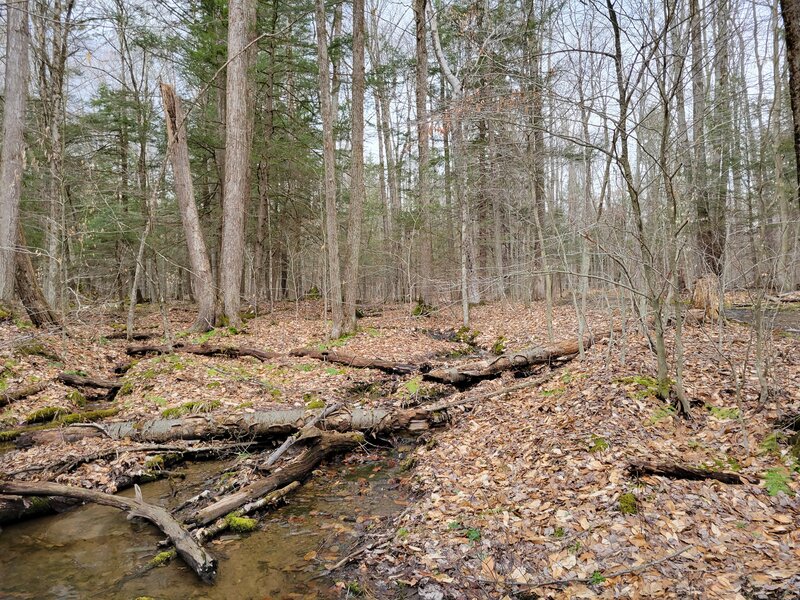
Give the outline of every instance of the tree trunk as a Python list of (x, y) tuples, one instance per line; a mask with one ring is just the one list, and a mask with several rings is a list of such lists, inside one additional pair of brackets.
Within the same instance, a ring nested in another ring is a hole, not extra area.
[(186, 120), (181, 109), (180, 100), (171, 85), (162, 82), (160, 86), (165, 115), (169, 153), (172, 164), (176, 198), (178, 203), (185, 234), (195, 298), (198, 304), (198, 315), (192, 327), (193, 331), (207, 331), (214, 327), (216, 298), (207, 249), (203, 235), (195, 202), (190, 166), (186, 129)]
[(58, 328), (61, 324), (59, 317), (49, 306), (39, 285), (36, 276), (21, 224), (18, 223), (19, 249), (16, 253), (16, 291), (32, 323), (38, 328), (54, 326)]
[(781, 10), (785, 31), (785, 36), (787, 51), (787, 60), (789, 68), (789, 88), (793, 121), (793, 133), (796, 168), (796, 178), (795, 199), (798, 209), (800, 209), (800, 0), (780, 0)]
[(344, 315), (342, 297), (342, 285), (340, 271), (337, 210), (336, 205), (337, 188), (335, 170), (335, 150), (333, 126), (332, 100), (329, 69), (328, 44), (326, 30), (326, 18), (324, 0), (315, 0), (315, 15), (319, 77), (320, 108), (323, 128), (323, 140), (325, 212), (326, 230), (326, 246), (328, 261), (332, 323), (331, 338), (337, 338), (341, 336), (344, 324)]
[(19, 208), (23, 179), (25, 142), (24, 129), (28, 91), (29, 52), (28, 0), (21, 0), (7, 4), (6, 55), (2, 143), (2, 153), (0, 157), (0, 301), (11, 302), (14, 298), (16, 255), (19, 227)]
[(245, 214), (249, 192), (249, 169), (253, 122), (252, 91), (250, 68), (253, 54), (250, 46), (256, 15), (255, 0), (232, 0), (229, 4), (228, 35), (228, 58), (226, 88), (226, 121), (224, 190), (221, 247), (221, 264), (220, 283), (224, 317), (228, 325), (240, 326), (241, 283), (244, 261)]
[(359, 286), (359, 268), (362, 222), (365, 197), (364, 174), (364, 107), (365, 87), (364, 0), (353, 0), (353, 69), (352, 92), (352, 135), (351, 184), (348, 235), (348, 251), (344, 282), (344, 319), (343, 328), (344, 332), (356, 332), (356, 304)]
[(416, 43), (415, 93), (416, 103), (416, 120), (418, 155), (417, 159), (418, 173), (417, 189), (420, 212), (420, 296), (426, 306), (435, 306), (437, 302), (433, 290), (431, 226), (429, 176), (430, 163), (428, 138), (430, 134), (430, 130), (427, 112), (428, 88), (428, 58), (426, 29), (426, 8), (427, 0), (414, 0)]

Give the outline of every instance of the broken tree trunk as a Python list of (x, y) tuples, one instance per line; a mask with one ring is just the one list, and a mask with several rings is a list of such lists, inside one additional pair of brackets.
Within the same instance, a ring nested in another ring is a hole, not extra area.
[[(302, 428), (318, 414), (304, 409), (285, 409), (287, 410), (264, 411), (241, 415), (207, 414), (194, 415), (180, 419), (166, 419), (104, 423), (101, 429), (76, 425), (56, 429), (25, 432), (18, 436), (16, 445), (26, 447), (34, 444), (64, 442), (71, 443), (87, 437), (109, 437), (113, 439), (129, 438), (133, 441), (160, 443), (172, 440), (231, 439), (243, 441), (276, 437), (293, 434)], [(413, 431), (423, 430), (439, 422), (438, 417), (421, 408), (392, 411), (381, 409), (368, 410), (355, 408), (326, 417), (325, 430), (343, 431), (369, 431), (380, 433), (405, 429)]]
[(113, 400), (116, 395), (122, 386), (121, 380), (110, 380), (99, 378), (95, 378), (65, 373), (60, 373), (57, 377), (58, 381), (65, 385), (76, 388), (95, 388), (108, 390), (108, 392), (99, 396), (99, 398), (103, 398), (107, 400)]
[(312, 358), (332, 363), (341, 364), (351, 367), (364, 368), (370, 368), (393, 374), (403, 375), (410, 374), (420, 369), (420, 367), (414, 365), (389, 361), (381, 359), (373, 359), (360, 357), (353, 355), (327, 350), (322, 351), (306, 348), (301, 348), (290, 351), (291, 356)]
[(661, 476), (676, 479), (698, 480), (713, 479), (724, 483), (733, 484), (743, 484), (744, 480), (739, 474), (728, 472), (707, 470), (699, 468), (688, 467), (672, 463), (661, 463), (637, 462), (629, 465), (628, 470), (630, 474), (636, 477), (647, 475)]
[(0, 407), (7, 405), (15, 401), (23, 399), (38, 393), (46, 389), (48, 384), (45, 382), (40, 382), (14, 390), (4, 392), (0, 392)]
[(143, 341), (155, 338), (161, 337), (161, 333), (151, 332), (133, 332), (129, 338), (126, 331), (118, 331), (104, 336), (107, 340), (128, 339), (138, 341)]
[[(530, 348), (514, 352), (507, 352), (502, 355), (488, 360), (476, 361), (448, 368), (434, 369), (422, 376), (426, 380), (450, 384), (458, 386), (467, 386), (485, 379), (493, 378), (505, 371), (524, 370), (536, 365), (549, 364), (554, 362), (571, 360), (579, 354), (579, 344), (577, 339), (571, 339), (547, 345)], [(597, 340), (591, 336), (583, 339), (583, 349), (587, 349)]]
[(171, 347), (167, 346), (130, 346), (126, 349), (126, 353), (130, 356), (139, 356), (149, 354), (188, 353), (209, 356), (222, 356), (230, 358), (238, 358), (244, 356), (251, 356), (263, 362), (268, 361), (280, 356), (280, 354), (247, 347), (230, 347), (212, 346), (205, 344), (200, 345), (184, 344), (175, 344)]
[(337, 403), (326, 407), (317, 415), (313, 418), (298, 432), (288, 437), (281, 446), (274, 450), (260, 468), (265, 470), (274, 465), (281, 456), (302, 437), (305, 432), (316, 426), (317, 422), (324, 419), (329, 415), (337, 411), (342, 406)]
[(139, 487), (136, 486), (136, 498), (132, 499), (81, 488), (46, 482), (14, 482), (0, 481), (0, 493), (27, 496), (38, 496), (75, 498), (124, 510), (132, 517), (141, 517), (150, 521), (166, 534), (174, 545), (178, 553), (203, 581), (212, 582), (216, 575), (216, 560), (209, 556), (197, 542), (170, 514), (166, 509), (144, 502)]
[(199, 525), (204, 526), (250, 502), (254, 501), (279, 488), (286, 486), (295, 481), (303, 481), (323, 459), (330, 455), (347, 451), (362, 443), (364, 439), (362, 434), (354, 432), (345, 433), (331, 432), (320, 432), (314, 443), (294, 459), (283, 467), (266, 477), (258, 480), (198, 511), (193, 521)]

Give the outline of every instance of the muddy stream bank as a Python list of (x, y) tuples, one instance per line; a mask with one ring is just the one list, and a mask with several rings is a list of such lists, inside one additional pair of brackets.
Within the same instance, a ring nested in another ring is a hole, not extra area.
[[(152, 525), (136, 520), (130, 523), (119, 510), (91, 504), (64, 513), (4, 527), (0, 536), (0, 599), (132, 599), (143, 596), (159, 599), (196, 599), (337, 598), (342, 593), (335, 583), (346, 576), (339, 571), (330, 577), (318, 577), (326, 568), (348, 554), (359, 541), (360, 537), (406, 506), (406, 499), (397, 482), (399, 454), (385, 451), (364, 462), (335, 462), (319, 469), (311, 479), (287, 499), (287, 504), (267, 514), (260, 522), (259, 530), (247, 535), (224, 535), (207, 547), (219, 561), (219, 575), (213, 587), (203, 584), (179, 559), (130, 579), (125, 576), (146, 565), (157, 553), (157, 544), (164, 536)], [(199, 492), (211, 476), (224, 468), (224, 463), (191, 463), (176, 472), (186, 477), (158, 481), (141, 486), (145, 500), (170, 508)], [(121, 494), (132, 497), (132, 489)]]

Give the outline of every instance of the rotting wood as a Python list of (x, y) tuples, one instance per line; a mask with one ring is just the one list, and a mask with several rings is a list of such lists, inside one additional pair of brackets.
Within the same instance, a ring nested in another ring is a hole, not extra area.
[[(104, 423), (102, 431), (77, 425), (56, 429), (21, 432), (17, 439), (17, 445), (25, 447), (36, 444), (65, 442), (70, 443), (89, 437), (109, 437), (113, 439), (130, 439), (137, 442), (163, 443), (172, 440), (232, 439), (241, 441), (273, 438), (297, 432), (316, 416), (318, 412), (301, 409), (272, 410), (238, 415), (212, 414), (197, 414), (178, 419), (166, 419)], [(345, 432), (354, 430), (380, 433), (401, 430), (419, 431), (440, 423), (435, 413), (421, 407), (413, 409), (390, 410), (380, 409), (367, 410), (356, 408), (328, 416), (325, 421), (326, 430)]]
[(323, 420), (328, 416), (336, 412), (342, 405), (336, 403), (327, 406), (318, 414), (314, 417), (298, 432), (288, 437), (281, 446), (274, 451), (260, 467), (262, 469), (269, 469), (290, 447), (294, 445), (303, 434), (305, 432), (316, 425), (319, 421)]
[(48, 386), (48, 382), (37, 382), (37, 383), (19, 388), (18, 389), (0, 392), (0, 408), (18, 400), (24, 399), (45, 390)]
[(745, 483), (743, 477), (736, 473), (729, 472), (708, 470), (700, 468), (689, 467), (673, 463), (656, 463), (640, 461), (632, 463), (628, 466), (628, 470), (631, 475), (637, 477), (648, 475), (661, 476), (674, 479), (701, 480), (712, 479), (729, 484), (741, 484)]
[[(579, 345), (577, 339), (571, 339), (543, 346), (539, 346), (512, 352), (507, 352), (500, 356), (487, 360), (475, 361), (447, 368), (434, 369), (422, 376), (425, 380), (451, 384), (458, 386), (468, 386), (482, 380), (496, 377), (505, 371), (524, 370), (536, 365), (549, 364), (571, 360), (579, 355)], [(583, 339), (583, 346), (586, 350), (599, 339), (590, 336)]]
[(127, 511), (131, 517), (141, 517), (155, 524), (173, 543), (179, 555), (195, 572), (203, 581), (212, 582), (216, 576), (216, 560), (205, 551), (182, 525), (175, 520), (166, 509), (145, 502), (142, 497), (140, 488), (135, 485), (136, 499), (127, 498), (87, 489), (47, 482), (16, 482), (0, 481), (0, 493), (16, 495), (76, 498), (82, 500), (109, 506)]
[(130, 339), (136, 341), (143, 341), (155, 338), (161, 337), (161, 333), (151, 332), (133, 332), (129, 339), (125, 331), (118, 331), (104, 336), (108, 340), (114, 340), (121, 339), (125, 340)]
[(177, 343), (171, 347), (159, 345), (153, 346), (130, 346), (126, 348), (126, 353), (130, 356), (141, 356), (149, 354), (157, 354), (188, 353), (207, 356), (221, 356), (229, 358), (239, 358), (245, 356), (253, 357), (263, 362), (282, 356), (278, 353), (270, 352), (248, 347), (220, 346), (214, 346), (206, 344), (197, 345)]
[(303, 481), (319, 463), (329, 455), (345, 452), (362, 443), (364, 439), (362, 434), (354, 432), (345, 433), (325, 432), (318, 437), (315, 443), (306, 449), (292, 461), (268, 476), (257, 480), (239, 490), (220, 499), (199, 511), (191, 521), (201, 526), (205, 526), (219, 518), (277, 489), (296, 481)]
[(61, 373), (57, 375), (57, 380), (67, 386), (79, 388), (84, 387), (88, 387), (112, 390), (117, 391), (121, 388), (122, 384), (119, 380), (111, 380), (99, 378), (95, 378), (66, 373)]
[[(244, 505), (244, 506), (236, 511), (236, 516), (243, 516), (251, 514), (259, 510), (276, 505), (280, 502), (290, 493), (297, 489), (300, 485), (300, 481), (294, 481), (281, 488), (271, 492), (259, 499)], [(192, 533), (196, 539), (202, 543), (218, 535), (230, 527), (230, 521), (224, 518), (219, 518), (212, 524), (206, 527), (202, 527), (195, 530)]]
[(417, 371), (425, 369), (425, 365), (418, 366), (416, 365), (396, 362), (379, 359), (365, 358), (349, 354), (328, 350), (318, 350), (307, 348), (298, 348), (290, 352), (290, 356), (311, 358), (327, 362), (345, 365), (350, 367), (363, 368), (370, 368), (382, 371), (390, 374), (405, 375), (413, 373)]

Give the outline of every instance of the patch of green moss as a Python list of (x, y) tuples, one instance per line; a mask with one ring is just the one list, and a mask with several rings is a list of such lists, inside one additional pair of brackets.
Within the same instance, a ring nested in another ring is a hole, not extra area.
[(491, 351), (494, 355), (501, 355), (506, 351), (507, 343), (507, 339), (503, 336), (499, 336), (495, 341), (492, 346)]
[(603, 438), (592, 433), (591, 440), (591, 445), (589, 449), (591, 453), (603, 452), (609, 448), (608, 442)]
[(305, 298), (311, 300), (319, 300), (322, 296), (319, 289), (316, 285), (313, 285), (305, 295)]
[(255, 530), (257, 526), (257, 521), (254, 519), (240, 516), (235, 513), (229, 513), (225, 518), (225, 520), (231, 530), (237, 533), (247, 533)]
[(777, 432), (772, 432), (758, 445), (762, 452), (769, 454), (780, 455), (780, 443), (783, 439), (783, 435)]
[(471, 346), (475, 345), (476, 340), (480, 333), (478, 330), (473, 330), (466, 326), (463, 326), (455, 332), (454, 339), (459, 342), (467, 344)]
[(60, 356), (54, 351), (46, 346), (42, 342), (35, 340), (31, 340), (18, 344), (15, 348), (15, 353), (19, 356), (40, 356), (56, 362), (61, 360)]
[(167, 418), (178, 418), (187, 414), (193, 414), (209, 412), (221, 406), (221, 402), (217, 400), (207, 402), (203, 401), (191, 401), (180, 405), (180, 406), (164, 409), (161, 413), (162, 417)]
[(326, 403), (321, 399), (317, 398), (313, 398), (306, 402), (306, 409), (320, 409), (325, 407)]
[(350, 595), (362, 597), (365, 593), (365, 591), (361, 585), (356, 581), (352, 581), (347, 584), (346, 592)]
[[(671, 381), (664, 382), (663, 386), (656, 378), (643, 375), (632, 375), (634, 376), (621, 377), (614, 380), (625, 385), (637, 385), (640, 389), (630, 392), (632, 396), (636, 398), (659, 397), (660, 392), (664, 391), (668, 393), (669, 389), (673, 382)], [(665, 393), (660, 397), (667, 397)], [(666, 390), (662, 390), (662, 387), (666, 387)]]
[(126, 378), (123, 382), (118, 392), (117, 396), (123, 396), (130, 395), (133, 391), (133, 382), (129, 379)]
[(409, 471), (414, 468), (417, 462), (415, 456), (409, 456), (400, 463), (398, 468), (400, 472), (405, 472)]
[(69, 413), (69, 410), (63, 407), (57, 406), (48, 406), (37, 410), (27, 415), (24, 420), (26, 424), (40, 423), (52, 421), (63, 415)]
[(347, 344), (349, 340), (353, 338), (357, 334), (350, 332), (352, 333), (343, 333), (340, 337), (326, 341), (317, 345), (317, 349), (320, 351), (324, 351), (333, 348), (341, 347)]
[(159, 470), (164, 469), (165, 461), (164, 457), (160, 455), (156, 455), (146, 461), (144, 465), (145, 469), (152, 470)]
[(786, 494), (789, 496), (794, 496), (794, 492), (788, 485), (791, 480), (791, 476), (786, 469), (780, 468), (769, 469), (764, 476), (765, 488), (770, 496), (776, 496), (781, 492)]
[(171, 549), (160, 552), (151, 559), (148, 564), (153, 567), (161, 567), (166, 565), (178, 555), (175, 549)]
[(632, 493), (628, 492), (621, 495), (618, 501), (618, 508), (621, 513), (625, 515), (634, 515), (638, 513), (638, 502), (636, 496)]
[(739, 409), (734, 407), (732, 408), (709, 406), (708, 407), (712, 415), (716, 418), (720, 420), (727, 420), (738, 419), (740, 415)]
[(30, 516), (43, 515), (51, 512), (51, 505), (49, 497), (32, 496), (26, 500), (27, 508), (26, 514)]
[(89, 422), (112, 416), (119, 412), (119, 408), (113, 408), (77, 413), (71, 413), (58, 417), (52, 421), (45, 423), (1, 431), (0, 432), (0, 442), (5, 442), (12, 441), (21, 435), (29, 432), (55, 428), (61, 425), (66, 425), (83, 422)]
[(249, 402), (243, 402), (238, 405), (237, 406), (238, 409), (252, 408), (254, 405), (252, 401), (247, 401)]
[(12, 311), (8, 308), (0, 304), (0, 321), (7, 321), (12, 320), (14, 316)]
[(430, 305), (425, 303), (421, 297), (417, 301), (416, 305), (412, 310), (411, 315), (415, 317), (428, 317), (432, 315), (435, 311), (434, 307)]
[(676, 409), (671, 405), (665, 405), (655, 410), (651, 417), (647, 420), (647, 425), (654, 425), (664, 420), (673, 416), (677, 413)]
[(314, 370), (314, 365), (310, 364), (300, 364), (293, 367), (297, 370), (303, 372), (310, 372)]
[(545, 397), (559, 396), (563, 394), (566, 390), (566, 388), (562, 386), (557, 386), (557, 387), (550, 389), (542, 391), (542, 395)]
[(84, 394), (83, 394), (78, 390), (72, 390), (66, 394), (65, 399), (79, 406), (83, 406), (86, 404), (87, 400)]

